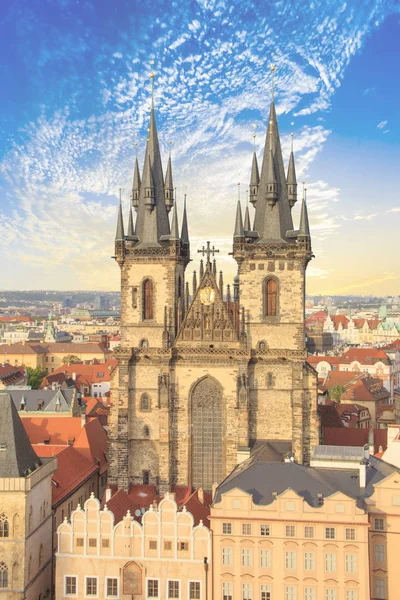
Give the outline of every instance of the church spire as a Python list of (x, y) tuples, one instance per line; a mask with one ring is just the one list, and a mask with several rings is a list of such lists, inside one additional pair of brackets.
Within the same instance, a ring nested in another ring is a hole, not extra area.
[(296, 176), (295, 163), (293, 149), (293, 143), (291, 151), (288, 168), (287, 178), (287, 182), (288, 200), (291, 209), (297, 201), (297, 181)]
[(133, 212), (131, 207), (129, 207), (129, 213), (128, 226), (127, 235), (129, 238), (133, 238), (135, 234), (133, 220)]
[(174, 190), (173, 185), (172, 172), (171, 155), (169, 155), (165, 180), (164, 190), (165, 198), (165, 203), (168, 213), (173, 206), (174, 202)]
[(306, 194), (307, 188), (303, 187), (303, 195), (301, 211), (299, 231), (299, 238), (310, 238), (310, 230), (309, 223), (307, 206), (306, 199)]
[(244, 228), (243, 223), (241, 206), (240, 199), (238, 199), (237, 206), (235, 225), (234, 234), (234, 239), (236, 238), (240, 238), (244, 237)]
[(258, 194), (259, 183), (260, 181), (258, 163), (256, 153), (254, 150), (253, 157), (251, 174), (250, 185), (250, 201), (255, 208)]
[(122, 207), (121, 192), (121, 188), (120, 191), (120, 198), (118, 215), (117, 226), (115, 241), (124, 241), (124, 229), (123, 216)]
[(273, 207), (278, 200), (278, 183), (275, 170), (274, 159), (272, 150), (271, 148), (268, 164), (266, 179), (266, 198), (269, 205)]
[(250, 220), (249, 207), (247, 203), (245, 211), (244, 226), (244, 232), (251, 231), (251, 225)]
[(189, 240), (188, 223), (187, 218), (186, 197), (186, 193), (184, 196), (184, 206), (182, 222), (181, 238), (183, 243), (189, 244)]
[(160, 150), (156, 124), (154, 104), (154, 73), (152, 73), (152, 104), (150, 114), (150, 121), (145, 155), (142, 181), (140, 187), (138, 206), (137, 210), (136, 233), (140, 245), (151, 246), (158, 246), (163, 241), (168, 239), (170, 232), (169, 223), (165, 198), (164, 181)]
[(140, 177), (139, 166), (137, 156), (135, 160), (134, 174), (132, 190), (132, 207), (136, 209), (137, 210), (139, 202), (140, 189), (141, 185), (141, 181)]
[(175, 203), (172, 220), (170, 240), (174, 240), (175, 241), (180, 239), (178, 221), (177, 208), (177, 204), (175, 201)]

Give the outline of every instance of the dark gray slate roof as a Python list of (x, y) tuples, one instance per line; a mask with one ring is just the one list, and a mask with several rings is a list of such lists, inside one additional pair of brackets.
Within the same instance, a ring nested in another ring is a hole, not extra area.
[(252, 495), (255, 504), (264, 505), (269, 504), (275, 500), (275, 494), (280, 495), (287, 489), (291, 489), (301, 496), (312, 506), (319, 506), (318, 494), (328, 497), (339, 491), (357, 500), (357, 504), (360, 508), (364, 508), (364, 499), (373, 494), (373, 485), (374, 485), (398, 469), (370, 455), (367, 469), (366, 488), (359, 488), (359, 469), (342, 469), (315, 467), (308, 467), (291, 462), (281, 462), (268, 460), (268, 452), (262, 447), (247, 460), (237, 466), (220, 485), (217, 490), (214, 503), (218, 503), (221, 499), (221, 495), (234, 488), (238, 488)]
[(69, 412), (73, 397), (74, 389), (56, 390), (10, 390), (9, 392), (16, 408), (19, 412), (21, 408), (22, 399), (24, 396), (25, 404), (24, 412), (37, 412), (38, 410), (39, 402), (43, 402), (43, 408), (40, 410), (49, 412), (56, 411), (56, 405), (60, 406), (58, 412)]
[(0, 477), (4, 478), (9, 477), (14, 478), (25, 477), (41, 465), (41, 461), (37, 456), (32, 447), (11, 397), (10, 393), (6, 392), (0, 392), (0, 409), (1, 413), (0, 426)]

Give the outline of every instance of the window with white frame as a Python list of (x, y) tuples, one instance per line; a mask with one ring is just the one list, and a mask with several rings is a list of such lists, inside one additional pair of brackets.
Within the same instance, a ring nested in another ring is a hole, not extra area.
[(118, 579), (116, 578), (111, 578), (107, 577), (106, 580), (106, 592), (107, 598), (118, 598)]
[(296, 533), (296, 529), (294, 525), (287, 525), (285, 528), (286, 537), (295, 537)]
[(222, 564), (225, 566), (231, 566), (232, 564), (233, 556), (233, 552), (231, 548), (222, 548)]
[(233, 586), (232, 582), (223, 582), (222, 585), (222, 600), (233, 600)]
[(168, 599), (179, 599), (180, 583), (178, 580), (169, 580), (168, 583)]
[(356, 564), (357, 559), (356, 555), (352, 554), (346, 554), (345, 557), (345, 571), (348, 573), (356, 573), (357, 569), (357, 562)]
[(242, 524), (242, 535), (251, 535), (251, 524)]
[(271, 568), (271, 551), (267, 549), (261, 549), (260, 552), (260, 567), (263, 568)]
[(98, 584), (97, 577), (86, 577), (86, 596), (97, 596), (98, 588)]
[(295, 586), (286, 586), (285, 591), (285, 600), (297, 600), (297, 590)]
[(228, 535), (232, 534), (232, 523), (225, 522), (223, 523), (222, 524), (222, 533), (226, 535)]
[(325, 590), (325, 600), (337, 600), (337, 593), (336, 589), (330, 588), (329, 588)]
[(75, 576), (66, 576), (65, 579), (65, 595), (76, 595), (77, 593), (77, 577)]
[(384, 531), (384, 519), (382, 518), (375, 518), (374, 521), (374, 526), (375, 530), (382, 531)]
[(304, 557), (304, 569), (307, 570), (315, 570), (315, 553), (313, 552), (305, 552)]
[(314, 587), (305, 587), (304, 590), (304, 600), (316, 600), (316, 588)]
[(375, 597), (380, 600), (385, 599), (386, 599), (386, 583), (384, 579), (376, 579), (375, 582)]
[(260, 535), (263, 536), (270, 536), (271, 533), (270, 526), (269, 524), (261, 524), (260, 527)]
[(335, 528), (331, 527), (326, 527), (325, 530), (325, 538), (328, 539), (336, 539), (336, 533)]
[(247, 567), (252, 566), (252, 549), (243, 548), (242, 551), (242, 566)]
[(375, 547), (375, 561), (378, 562), (385, 562), (385, 548), (383, 544), (376, 544)]
[(261, 584), (260, 589), (260, 600), (270, 600), (272, 599), (271, 592), (271, 586), (268, 584)]
[(325, 553), (325, 570), (328, 572), (335, 572), (336, 570), (336, 554), (330, 553)]
[(304, 537), (310, 539), (314, 538), (315, 535), (313, 526), (306, 526), (304, 529)]
[(252, 590), (253, 592), (253, 587), (251, 583), (243, 583), (242, 586), (242, 600), (251, 600), (253, 599), (253, 595)]
[(353, 528), (346, 528), (345, 533), (345, 537), (347, 541), (355, 541), (356, 537), (356, 530)]
[(200, 600), (201, 597), (200, 592), (200, 582), (198, 581), (190, 581), (189, 584), (189, 600)]
[(346, 600), (358, 600), (358, 591), (356, 590), (346, 590)]
[(286, 569), (295, 569), (296, 567), (296, 552), (294, 551), (286, 551), (285, 554), (285, 565)]
[(157, 579), (148, 579), (147, 584), (147, 598), (159, 598), (159, 580)]

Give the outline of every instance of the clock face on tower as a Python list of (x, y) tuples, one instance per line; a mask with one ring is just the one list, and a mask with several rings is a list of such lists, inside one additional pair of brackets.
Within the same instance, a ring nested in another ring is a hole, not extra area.
[(212, 305), (215, 299), (215, 290), (210, 286), (206, 286), (200, 289), (200, 300), (203, 305), (207, 306)]

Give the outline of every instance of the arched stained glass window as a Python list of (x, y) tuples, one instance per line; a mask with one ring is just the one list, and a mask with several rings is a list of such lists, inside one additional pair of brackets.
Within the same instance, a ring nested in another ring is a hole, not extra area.
[(7, 588), (8, 586), (8, 569), (7, 565), (3, 562), (0, 562), (0, 588)]
[(3, 513), (0, 516), (0, 538), (7, 537), (9, 537), (9, 525), (7, 516)]

